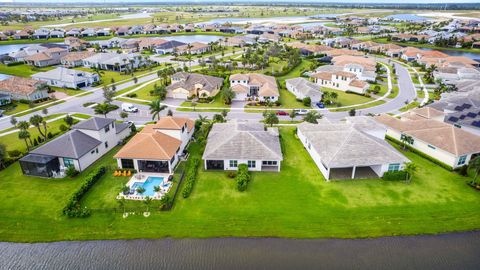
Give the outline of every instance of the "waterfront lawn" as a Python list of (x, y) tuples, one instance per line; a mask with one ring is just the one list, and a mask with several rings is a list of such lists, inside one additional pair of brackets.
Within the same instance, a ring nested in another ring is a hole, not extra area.
[(18, 65), (8, 66), (4, 64), (0, 64), (0, 73), (1, 73), (14, 76), (25, 77), (29, 77), (34, 74), (41, 72), (44, 72), (52, 69), (55, 67), (44, 67), (40, 68), (32, 66), (26, 64), (22, 64)]
[[(68, 199), (82, 184), (85, 176), (96, 166), (104, 165), (117, 166), (112, 157), (117, 147), (75, 179), (46, 179), (23, 176), (17, 163), (0, 172), (0, 241), (40, 241), (176, 237), (285, 237), (306, 238), (329, 237), (374, 237), (392, 235), (435, 233), (476, 229), (480, 228), (480, 195), (465, 184), (468, 179), (448, 171), (411, 152), (403, 153), (418, 166), (418, 171), (410, 184), (383, 181), (379, 179), (325, 182), (312, 160), (293, 133), (294, 127), (281, 127), (281, 133), (284, 159), (281, 172), (255, 172), (246, 192), (238, 192), (235, 188), (235, 181), (227, 177), (225, 172), (200, 170), (192, 195), (186, 199), (178, 197), (171, 211), (163, 212), (153, 211), (150, 217), (146, 218), (141, 215), (142, 207), (137, 214), (124, 219), (120, 211), (111, 210), (117, 203), (114, 198), (126, 178), (113, 178), (108, 174), (98, 181), (81, 203), (92, 208), (104, 208), (94, 211), (91, 217), (84, 219), (68, 219), (60, 214)], [(199, 147), (194, 142), (190, 147), (191, 156), (200, 156)]]

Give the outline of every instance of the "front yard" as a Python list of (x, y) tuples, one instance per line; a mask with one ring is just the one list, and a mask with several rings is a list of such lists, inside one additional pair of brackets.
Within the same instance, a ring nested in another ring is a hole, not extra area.
[[(119, 206), (114, 199), (127, 179), (123, 177), (112, 177), (109, 172), (96, 184), (81, 204), (95, 209), (91, 217), (84, 219), (69, 219), (61, 215), (61, 210), (70, 196), (83, 182), (85, 176), (93, 167), (74, 179), (45, 179), (22, 176), (18, 162), (0, 173), (0, 241), (46, 241), (102, 239), (178, 237), (285, 237), (306, 238), (329, 237), (374, 237), (390, 235), (437, 233), (451, 231), (473, 230), (480, 228), (480, 194), (466, 185), (467, 178), (449, 172), (410, 152), (404, 154), (418, 166), (418, 171), (411, 184), (378, 180), (363, 180), (326, 182), (303, 147), (293, 134), (293, 128), (282, 127), (281, 131), (284, 159), (280, 173), (268, 172), (254, 173), (246, 192), (241, 193), (235, 190), (235, 182), (222, 171), (206, 172), (201, 168), (192, 195), (187, 199), (178, 197), (171, 211), (162, 212), (154, 211), (148, 219), (139, 214), (123, 219), (120, 209), (116, 212), (110, 208)], [(117, 166), (112, 157), (116, 148), (94, 166), (106, 165)], [(192, 156), (200, 155), (198, 145), (192, 143), (190, 150)]]

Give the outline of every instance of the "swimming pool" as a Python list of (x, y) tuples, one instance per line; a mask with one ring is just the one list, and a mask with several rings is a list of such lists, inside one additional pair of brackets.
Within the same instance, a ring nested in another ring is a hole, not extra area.
[(141, 195), (145, 196), (149, 196), (151, 197), (155, 195), (154, 187), (157, 186), (163, 186), (163, 183), (164, 177), (159, 177), (149, 176), (146, 180), (145, 182), (134, 182), (132, 186), (130, 186), (134, 189), (135, 189), (139, 187), (143, 187), (145, 190), (145, 192)]

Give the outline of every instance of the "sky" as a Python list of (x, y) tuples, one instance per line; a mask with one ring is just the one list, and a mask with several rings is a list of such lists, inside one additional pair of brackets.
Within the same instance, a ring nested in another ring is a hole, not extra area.
[[(206, 1), (198, 0), (142, 0), (138, 1), (132, 0), (0, 0), (0, 2), (17, 2), (40, 3), (68, 3), (91, 2), (117, 3), (128, 2), (146, 3), (151, 2), (171, 2), (169, 3), (194, 2), (198, 3), (207, 2), (211, 3), (214, 2), (268, 2), (264, 0), (204, 0)], [(336, 0), (274, 0), (273, 2), (287, 2), (296, 3), (307, 2), (330, 3), (417, 3), (421, 4), (422, 3), (479, 3), (480, 6), (480, 0)]]

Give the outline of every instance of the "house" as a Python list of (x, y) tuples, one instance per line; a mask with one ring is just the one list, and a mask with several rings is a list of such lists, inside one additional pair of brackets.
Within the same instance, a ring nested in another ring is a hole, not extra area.
[(204, 168), (207, 170), (237, 170), (240, 164), (247, 164), (249, 171), (274, 171), (279, 172), (281, 167), (281, 162), (283, 159), (279, 137), (279, 133), (277, 128), (265, 128), (263, 124), (251, 122), (235, 122), (226, 123), (215, 123), (212, 127), (207, 139), (207, 144), (202, 158), (204, 161)]
[(11, 103), (11, 96), (8, 94), (0, 93), (0, 106), (3, 106)]
[(22, 100), (35, 101), (44, 99), (48, 98), (48, 88), (46, 82), (22, 77), (13, 76), (0, 82), (0, 94), (4, 94), (9, 95), (11, 99), (16, 100)]
[(168, 41), (163, 39), (157, 38), (143, 38), (139, 40), (138, 45), (139, 49), (142, 50), (149, 50), (155, 48), (155, 47), (163, 44), (168, 42)]
[(50, 31), (49, 36), (51, 38), (61, 38), (65, 37), (65, 33), (64, 30), (60, 29), (55, 29)]
[(374, 59), (360, 56), (343, 55), (341, 56), (336, 56), (331, 59), (332, 64), (335, 66), (341, 67), (344, 72), (350, 72), (355, 74), (359, 80), (366, 81), (370, 81), (374, 82), (376, 79), (376, 63)]
[(98, 53), (94, 55), (83, 60), (83, 65), (86, 67), (103, 69), (104, 70), (118, 71), (120, 72), (126, 69), (130, 69), (137, 68), (144, 64), (144, 59), (141, 55), (134, 53), (125, 54), (111, 53)]
[(61, 58), (68, 54), (68, 50), (64, 48), (56, 47), (54, 48), (50, 48), (48, 49), (33, 55), (25, 57), (25, 61), (28, 65), (32, 65), (38, 67), (43, 67), (60, 64), (61, 60)]
[(381, 136), (385, 134), (385, 128), (380, 126), (370, 119), (366, 118), (353, 122), (343, 122), (333, 123), (326, 119), (322, 119), (318, 124), (313, 124), (304, 122), (298, 125), (297, 134), (299, 139), (316, 164), (326, 181), (333, 179), (348, 179), (371, 178), (382, 177), (385, 172), (402, 170), (404, 165), (408, 160), (385, 141)]
[(77, 52), (71, 52), (66, 55), (60, 59), (61, 64), (66, 67), (75, 67), (82, 66), (83, 64), (83, 60), (96, 54), (95, 52), (87, 51), (79, 51)]
[(97, 37), (98, 36), (110, 36), (110, 29), (106, 28), (100, 28), (102, 29), (97, 29), (95, 33)]
[(43, 177), (61, 177), (65, 176), (65, 170), (69, 167), (73, 167), (78, 171), (83, 171), (113, 148), (131, 133), (126, 123), (115, 123), (115, 119), (93, 117), (83, 121), (73, 126), (72, 130), (31, 151), (27, 155), (20, 159), (20, 164), (23, 174), (27, 175)]
[(278, 100), (279, 96), (279, 92), (278, 87), (276, 81), (274, 77), (256, 73), (250, 73), (248, 74), (235, 74), (231, 75), (229, 79), (231, 88), (236, 94), (234, 100), (239, 100), (258, 99), (261, 101), (270, 101), (274, 102)]
[(85, 37), (92, 37), (96, 36), (96, 30), (93, 28), (87, 28), (82, 31), (81, 30), (80, 36)]
[(19, 62), (24, 61), (26, 57), (42, 52), (50, 48), (45, 45), (47, 44), (42, 44), (40, 45), (31, 45), (24, 47), (17, 51), (15, 51), (11, 52), (7, 55), (12, 58), (14, 62)]
[(57, 87), (77, 89), (86, 87), (100, 81), (99, 75), (96, 73), (92, 73), (80, 70), (70, 69), (63, 67), (56, 67), (58, 68), (44, 72), (37, 73), (31, 76), (33, 77), (31, 78), (42, 81), (45, 81), (48, 85)]
[(404, 142), (411, 147), (420, 152), (438, 161), (443, 163), (452, 168), (457, 168), (468, 164), (472, 156), (480, 153), (480, 137), (449, 124), (432, 119), (425, 118), (413, 120), (404, 118), (400, 119), (387, 115), (375, 116), (375, 120), (387, 126), (387, 130), (386, 135), (398, 141)]
[(219, 40), (219, 44), (222, 46), (223, 46), (242, 47), (246, 45), (247, 45), (247, 43), (244, 39), (237, 37), (226, 37)]
[(155, 124), (148, 124), (138, 133), (130, 139), (128, 143), (122, 147), (118, 153), (113, 157), (117, 159), (118, 167), (124, 169), (134, 169), (139, 172), (160, 173), (168, 173), (172, 174), (177, 163), (184, 154), (184, 151), (194, 132), (194, 121), (187, 118), (169, 116), (160, 118)]
[(355, 73), (343, 71), (335, 71), (333, 72), (319, 72), (312, 75), (311, 77), (314, 78), (316, 84), (320, 85), (320, 86), (334, 89), (342, 91), (348, 91), (357, 93), (364, 94), (369, 87), (369, 84), (366, 82), (358, 79)]
[(17, 32), (13, 35), (13, 38), (17, 40), (24, 39), (29, 39), (30, 37), (30, 33), (28, 31), (24, 30), (21, 30)]
[(302, 54), (307, 56), (312, 55), (320, 55), (325, 54), (326, 51), (333, 50), (333, 48), (327, 46), (321, 45), (308, 44), (297, 42), (290, 44), (291, 47), (299, 49)]
[(216, 95), (220, 90), (222, 86), (223, 82), (222, 78), (206, 75), (194, 73), (181, 72), (177, 72), (171, 76), (171, 85), (167, 86), (167, 97), (179, 99), (186, 99), (193, 96), (198, 97), (212, 97)]
[(211, 50), (211, 46), (207, 44), (199, 42), (195, 42), (177, 47), (177, 52), (179, 55), (186, 54), (200, 54), (205, 53)]
[(280, 36), (276, 34), (264, 33), (260, 35), (258, 39), (258, 42), (261, 43), (275, 42), (276, 43), (280, 41)]
[(64, 40), (64, 44), (67, 45), (70, 51), (80, 51), (86, 49), (89, 44), (88, 42), (82, 39), (75, 37), (66, 37)]
[(286, 79), (286, 86), (287, 90), (294, 94), (297, 99), (303, 99), (307, 97), (311, 98), (311, 104), (315, 104), (321, 101), (323, 93), (320, 91), (320, 87), (318, 85), (311, 82), (304, 78), (297, 77), (299, 78)]
[(81, 30), (77, 28), (73, 28), (69, 30), (64, 34), (68, 37), (76, 37), (80, 36), (81, 32)]
[(154, 47), (156, 54), (163, 54), (172, 53), (178, 49), (176, 48), (186, 45), (185, 43), (174, 40), (172, 40), (161, 44)]

